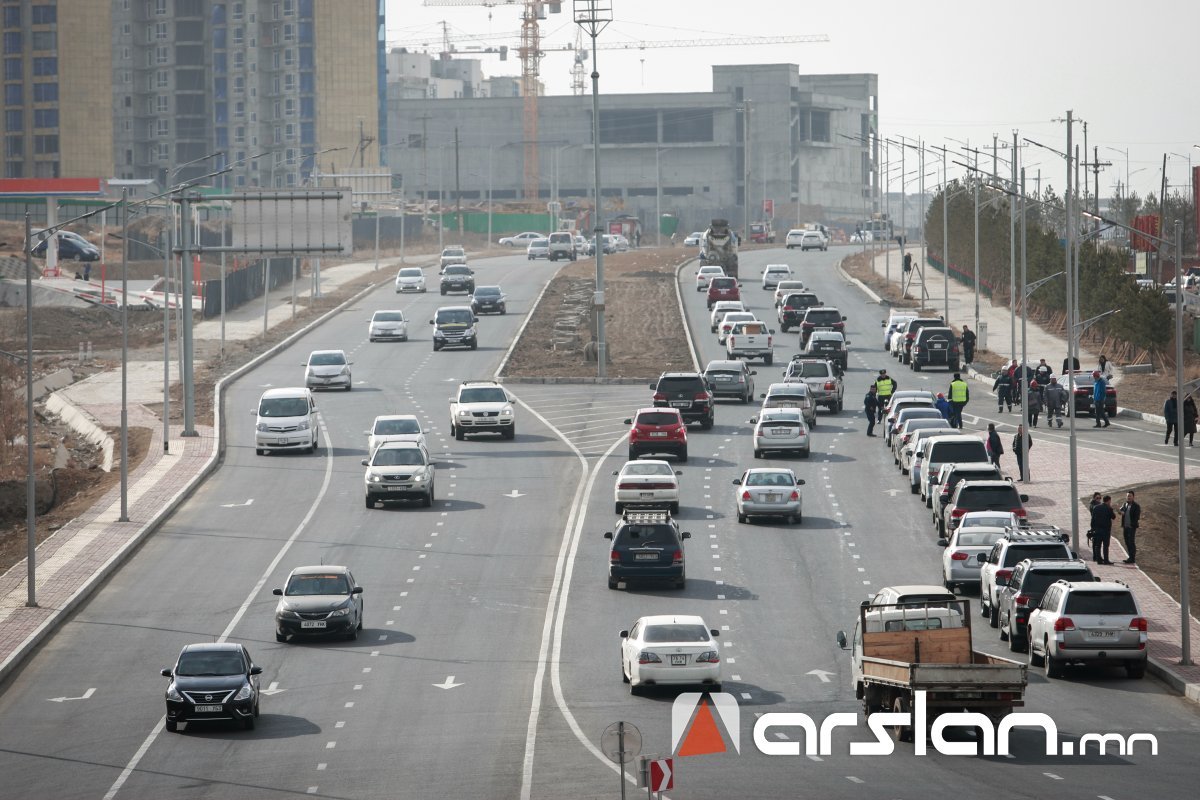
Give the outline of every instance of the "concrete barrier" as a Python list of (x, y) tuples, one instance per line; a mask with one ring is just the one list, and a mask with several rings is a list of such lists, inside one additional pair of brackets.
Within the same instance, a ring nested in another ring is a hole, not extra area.
[(55, 391), (50, 394), (45, 405), (46, 412), (62, 419), (77, 435), (101, 449), (102, 453), (101, 468), (106, 472), (112, 471), (113, 461), (114, 440), (91, 415), (71, 403), (61, 392)]

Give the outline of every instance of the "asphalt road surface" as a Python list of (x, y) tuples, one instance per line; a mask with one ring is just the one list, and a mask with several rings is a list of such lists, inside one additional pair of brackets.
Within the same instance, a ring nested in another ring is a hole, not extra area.
[[(1089, 732), (1154, 733), (1159, 755), (1045, 757), (1039, 738), (1023, 730), (1014, 736), (1014, 758), (915, 756), (910, 744), (885, 757), (849, 757), (847, 741), (869, 741), (863, 726), (837, 730), (829, 756), (760, 756), (750, 738), (755, 713), (796, 710), (818, 721), (831, 712), (855, 712), (847, 657), (834, 645), (834, 632), (851, 627), (858, 602), (874, 589), (896, 583), (939, 582), (939, 557), (924, 508), (906, 493), (881, 439), (866, 439), (858, 401), (878, 367), (896, 368), (879, 344), (881, 309), (868, 303), (832, 269), (840, 254), (778, 250), (743, 253), (744, 297), (764, 319), (774, 319), (770, 293), (757, 288), (757, 272), (765, 263), (788, 262), (820, 296), (846, 313), (852, 352), (843, 413), (820, 412), (811, 458), (752, 459), (747, 421), (756, 407), (723, 400), (712, 431), (691, 430), (680, 517), (689, 532), (686, 590), (606, 589), (607, 531), (613, 527), (611, 472), (625, 460), (622, 419), (650, 398), (645, 387), (512, 386), (521, 401), (516, 440), (448, 438), (447, 400), (459, 380), (490, 377), (552, 267), (513, 256), (476, 262), (479, 283), (501, 282), (509, 296), (509, 315), (482, 319), (480, 350), (432, 353), (426, 320), (438, 305), (461, 302), (434, 294), (398, 297), (384, 287), (238, 381), (226, 398), (228, 447), (222, 467), (79, 613), (38, 652), (0, 694), (0, 798), (405, 798), (616, 797), (620, 778), (598, 747), (603, 729), (619, 719), (639, 726), (647, 753), (669, 754), (672, 691), (633, 698), (620, 680), (617, 632), (645, 613), (699, 613), (720, 633), (725, 686), (741, 704), (741, 752), (676, 760), (676, 797), (1084, 797), (1188, 796), (1193, 792), (1200, 712), (1150, 679), (1129, 682), (1117, 672), (1089, 670), (1052, 683), (1032, 673), (1026, 709), (1051, 712), (1065, 741)], [(164, 667), (172, 664), (182, 644), (223, 638), (244, 643), (264, 670), (262, 715), (254, 732), (207, 724), (173, 735), (162, 731)], [(255, 456), (250, 413), (264, 388), (297, 384), (308, 351), (333, 346), (352, 352), (354, 391), (321, 394), (322, 446), (315, 455)], [(356, 642), (276, 644), (271, 591), (296, 565), (346, 564), (365, 588), (365, 630)], [(437, 461), (437, 506), (366, 510), (362, 502), (363, 432), (377, 413), (420, 414)], [(805, 480), (803, 524), (735, 523), (732, 479), (755, 464), (789, 464)], [(413, 319), (411, 342), (367, 344), (365, 328), (372, 310), (403, 307)], [(702, 362), (722, 356), (686, 267), (682, 295)], [(781, 372), (799, 337), (787, 334), (772, 367), (756, 366), (759, 392)], [(992, 629), (975, 625), (978, 645), (1006, 656)], [(903, 386), (942, 384), (942, 375), (898, 373)], [(800, 741), (795, 729), (778, 729), (777, 741)]]

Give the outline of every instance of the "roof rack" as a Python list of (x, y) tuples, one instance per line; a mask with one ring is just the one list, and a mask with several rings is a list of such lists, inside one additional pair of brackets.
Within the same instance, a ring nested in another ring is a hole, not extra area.
[(1004, 538), (1013, 541), (1055, 540), (1065, 542), (1069, 542), (1069, 535), (1057, 526), (1047, 525), (1045, 526), (1029, 527), (1017, 526), (1019, 527), (1008, 526), (1005, 530)]
[(667, 524), (670, 520), (670, 516), (669, 512), (662, 510), (653, 510), (642, 508), (631, 508), (627, 507), (623, 510), (622, 519), (628, 523), (643, 524)]
[(460, 383), (463, 385), (478, 384), (499, 385), (499, 382), (489, 379), (482, 379), (478, 380), (465, 380)]

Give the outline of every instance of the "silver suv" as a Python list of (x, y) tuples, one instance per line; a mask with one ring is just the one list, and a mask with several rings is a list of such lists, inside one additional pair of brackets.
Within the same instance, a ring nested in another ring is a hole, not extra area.
[(980, 616), (988, 617), (992, 628), (999, 627), (998, 606), (998, 592), (1009, 580), (1016, 565), (1026, 559), (1070, 560), (1078, 557), (1066, 543), (1068, 537), (1058, 527), (1048, 526), (1044, 528), (1008, 529), (1003, 538), (994, 545), (989, 553), (977, 555), (977, 560), (982, 566), (980, 572)]
[(450, 246), (444, 248), (441, 254), (439, 264), (440, 270), (451, 265), (464, 265), (468, 262), (464, 247), (458, 246)]
[(369, 510), (377, 504), (417, 499), (426, 507), (431, 507), (435, 499), (434, 468), (429, 454), (423, 445), (417, 442), (392, 441), (382, 444), (366, 459), (361, 462), (366, 469), (364, 476), (365, 505)]
[(1123, 664), (1129, 678), (1143, 678), (1148, 656), (1147, 622), (1131, 590), (1120, 582), (1079, 582), (1059, 581), (1048, 588), (1039, 605), (1031, 613), (1028, 626), (1030, 666), (1044, 666), (1047, 678), (1063, 677), (1063, 667), (1068, 663)]

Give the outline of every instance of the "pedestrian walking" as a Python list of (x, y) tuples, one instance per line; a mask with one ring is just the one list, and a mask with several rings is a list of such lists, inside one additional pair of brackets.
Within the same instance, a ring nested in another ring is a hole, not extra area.
[(1166, 433), (1164, 439), (1164, 445), (1170, 445), (1173, 432), (1174, 434), (1174, 444), (1178, 446), (1178, 436), (1179, 432), (1177, 428), (1178, 412), (1178, 401), (1176, 391), (1172, 391), (1169, 397), (1164, 404), (1163, 410), (1166, 426)]
[(1044, 400), (1043, 389), (1035, 379), (1029, 383), (1027, 402), (1027, 406), (1031, 427), (1037, 427), (1039, 418), (1044, 406)]
[(1105, 379), (1107, 382), (1111, 382), (1113, 377), (1113, 370), (1111, 365), (1105, 355), (1101, 354), (1098, 360), (1098, 365), (1097, 369)]
[(1111, 496), (1104, 495), (1102, 501), (1093, 507), (1091, 513), (1092, 545), (1094, 563), (1105, 565), (1112, 565), (1109, 557), (1112, 523), (1117, 516), (1111, 506)]
[(1048, 427), (1052, 426), (1056, 420), (1058, 428), (1063, 427), (1063, 416), (1065, 412), (1067, 400), (1067, 393), (1065, 388), (1059, 384), (1056, 377), (1052, 376), (1048, 385), (1045, 389), (1043, 394), (1044, 404), (1046, 410)]
[(1000, 458), (1004, 451), (1001, 438), (996, 429), (995, 423), (988, 423), (988, 434), (985, 446), (986, 451), (991, 463), (999, 469), (1000, 467)]
[(949, 402), (952, 414), (949, 420), (952, 427), (963, 429), (962, 413), (969, 400), (969, 386), (961, 377), (960, 373), (955, 372), (949, 386)]
[(1062, 374), (1065, 375), (1071, 371), (1077, 371), (1081, 369), (1078, 357), (1074, 357), (1072, 358), (1064, 358), (1063, 363)]
[(1025, 429), (1023, 424), (1019, 424), (1016, 433), (1013, 438), (1012, 449), (1017, 462), (1019, 478), (1017, 479), (1024, 482), (1027, 474), (1025, 464), (1025, 456), (1032, 447), (1032, 437)]
[(954, 423), (953, 410), (951, 404), (946, 398), (945, 394), (938, 392), (934, 405), (937, 410), (941, 413), (942, 417), (946, 420), (954, 427)]
[(970, 364), (973, 360), (977, 339), (976, 335), (965, 323), (962, 327), (961, 341), (964, 363)]
[(1110, 426), (1108, 416), (1106, 403), (1107, 395), (1106, 393), (1108, 384), (1103, 375), (1099, 370), (1095, 370), (1092, 374), (1094, 382), (1093, 389), (1093, 403), (1096, 422), (1095, 427), (1102, 427), (1106, 428)]
[(1140, 506), (1135, 499), (1135, 491), (1127, 491), (1126, 500), (1120, 509), (1122, 527), (1125, 546), (1129, 557), (1122, 562), (1126, 564), (1136, 564), (1136, 533), (1140, 523)]
[(888, 404), (897, 387), (896, 381), (888, 375), (886, 369), (881, 369), (875, 383), (878, 401), (878, 419), (882, 421)]
[(1047, 386), (1053, 374), (1052, 369), (1043, 357), (1034, 371), (1034, 377), (1040, 386)]
[(997, 377), (993, 385), (993, 391), (997, 392), (998, 413), (1002, 413), (1006, 404), (1010, 413), (1012, 409), (1012, 402), (1011, 391), (1013, 383), (1013, 378), (1007, 369), (1003, 369)]
[(864, 398), (864, 411), (868, 420), (867, 437), (875, 437), (874, 430), (877, 420), (879, 409), (879, 403), (877, 393), (877, 385), (871, 384)]
[(1183, 410), (1184, 422), (1184, 427), (1183, 434), (1187, 436), (1189, 447), (1194, 445), (1194, 437), (1197, 425), (1197, 406), (1192, 396), (1189, 394), (1184, 400)]

